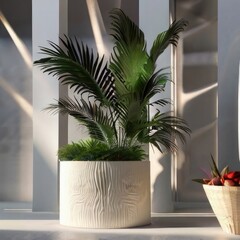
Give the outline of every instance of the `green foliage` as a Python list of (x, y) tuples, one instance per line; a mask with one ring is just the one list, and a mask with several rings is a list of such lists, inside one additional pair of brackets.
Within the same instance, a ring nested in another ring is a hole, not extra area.
[(125, 146), (109, 148), (107, 144), (101, 142), (94, 139), (88, 140), (83, 140), (77, 143), (68, 144), (60, 148), (58, 152), (58, 157), (62, 160), (67, 160), (74, 161), (72, 160), (91, 161), (97, 161), (95, 160), (102, 161), (137, 161), (141, 160), (146, 156), (144, 152), (140, 146), (133, 146), (129, 147)]
[(91, 139), (92, 140), (81, 141), (77, 143), (74, 143), (66, 145), (60, 148), (58, 152), (58, 157), (63, 160), (83, 160), (81, 161), (90, 160), (97, 160), (103, 155), (105, 155), (108, 150), (108, 146), (105, 144), (101, 142)]
[[(177, 150), (176, 137), (185, 142), (185, 133), (189, 134), (190, 130), (184, 120), (167, 113), (161, 112), (159, 108), (170, 103), (167, 99), (159, 98), (170, 78), (165, 68), (156, 69), (156, 62), (161, 53), (171, 44), (176, 46), (179, 38), (179, 34), (186, 27), (187, 23), (184, 19), (173, 22), (167, 30), (158, 34), (148, 54), (144, 33), (121, 9), (113, 9), (110, 15), (112, 22), (112, 35), (114, 43), (110, 59), (108, 60), (96, 53), (83, 43), (69, 37), (61, 38), (62, 47), (50, 41), (50, 47), (40, 47), (40, 52), (47, 56), (38, 60), (34, 64), (41, 67), (42, 71), (54, 76), (57, 76), (61, 84), (69, 86), (74, 91), (74, 96), (60, 99), (55, 103), (50, 105), (47, 109), (55, 113), (67, 114), (73, 117), (81, 124), (87, 127), (90, 138), (98, 142), (97, 146), (102, 148), (107, 147), (109, 152), (108, 156), (98, 148), (99, 155), (89, 154), (90, 158), (103, 159), (107, 156), (110, 160), (112, 155), (122, 159), (123, 151), (127, 152), (129, 159), (143, 159), (142, 149), (143, 145), (150, 143), (162, 152), (168, 150), (173, 151)], [(156, 108), (156, 113), (150, 118), (148, 113), (150, 106)], [(72, 143), (73, 152), (80, 152), (79, 147)]]

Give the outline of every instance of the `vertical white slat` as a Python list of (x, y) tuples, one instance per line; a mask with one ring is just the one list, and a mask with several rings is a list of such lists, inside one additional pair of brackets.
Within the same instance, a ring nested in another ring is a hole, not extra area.
[[(153, 149), (150, 145), (149, 150), (149, 156), (151, 163), (151, 175), (152, 197), (152, 212), (158, 213), (161, 212), (167, 212), (172, 211), (173, 207), (172, 195), (171, 182), (171, 156), (169, 155), (163, 157), (161, 153), (156, 149)], [(158, 33), (167, 30), (169, 26), (170, 13), (169, 0), (151, 0), (153, 1), (139, 0), (139, 26), (144, 32), (147, 43), (148, 51), (152, 45), (152, 44)], [(171, 63), (171, 50), (169, 47), (160, 57), (157, 62), (157, 69), (166, 67), (170, 67)], [(164, 94), (159, 97), (163, 98), (171, 98), (171, 86), (169, 83)], [(150, 110), (150, 115), (154, 115), (154, 109)], [(170, 110), (170, 107), (164, 110)]]
[[(57, 79), (42, 73), (38, 67), (34, 67), (33, 70), (33, 211), (58, 211), (58, 166), (57, 151), (59, 144), (59, 118), (57, 114), (53, 116), (42, 110), (59, 97), (59, 85)], [(32, 38), (33, 60), (36, 60), (44, 56), (39, 54), (39, 46), (49, 46), (47, 42), (49, 40), (58, 43), (59, 41), (59, 37), (68, 32), (67, 31), (67, 0), (32, 0)]]

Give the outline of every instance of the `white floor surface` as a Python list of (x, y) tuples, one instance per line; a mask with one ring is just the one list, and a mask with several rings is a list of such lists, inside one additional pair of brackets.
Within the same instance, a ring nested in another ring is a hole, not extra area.
[(74, 228), (60, 225), (58, 219), (58, 213), (42, 213), (32, 212), (29, 205), (24, 203), (20, 204), (10, 203), (0, 203), (0, 240), (231, 240), (236, 239), (240, 240), (240, 235), (237, 236), (224, 233), (218, 223), (215, 217), (212, 213), (201, 213), (197, 212), (179, 213), (153, 214), (152, 218), (152, 222), (150, 225), (136, 228), (122, 229), (88, 229)]

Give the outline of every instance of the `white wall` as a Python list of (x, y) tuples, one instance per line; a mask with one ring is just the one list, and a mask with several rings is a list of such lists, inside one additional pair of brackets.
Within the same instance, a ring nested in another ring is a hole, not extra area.
[[(31, 69), (24, 62), (16, 46), (10, 37), (0, 37), (0, 107), (1, 111), (0, 116), (0, 201), (26, 201), (31, 202), (32, 198), (32, 119), (31, 113), (32, 109), (31, 105), (32, 93), (32, 82)], [(29, 51), (31, 51), (31, 43), (30, 39), (24, 39), (24, 43)]]
[(218, 0), (218, 155), (219, 163), (221, 167), (228, 165), (233, 169), (239, 169), (238, 143), (237, 128), (238, 130), (237, 122), (238, 102), (237, 93), (238, 89), (240, 50), (240, 16), (239, 12), (240, 6), (240, 0), (234, 0), (228, 1), (222, 0)]
[(217, 60), (217, 49), (218, 45), (217, 32), (218, 28), (217, 15), (217, 0), (213, 0), (209, 1), (205, 0), (189, 0), (185, 1), (177, 0), (175, 10), (177, 19), (184, 18), (189, 21), (189, 25), (183, 33), (176, 51), (176, 76), (175, 81), (176, 97), (175, 101), (178, 115), (187, 121), (191, 130), (191, 136), (187, 138), (187, 143), (180, 148), (176, 155), (176, 200), (178, 203), (190, 203), (207, 202), (206, 196), (201, 185), (191, 181), (195, 178), (201, 178), (205, 176), (201, 169), (208, 169), (212, 154), (216, 160), (217, 150), (217, 84), (218, 78), (217, 73), (218, 69)]

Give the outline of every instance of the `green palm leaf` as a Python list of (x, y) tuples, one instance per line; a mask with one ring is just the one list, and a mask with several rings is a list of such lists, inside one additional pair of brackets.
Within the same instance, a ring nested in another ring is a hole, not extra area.
[(167, 73), (163, 73), (161, 72), (165, 69), (161, 69), (156, 72), (148, 79), (145, 81), (144, 85), (140, 86), (139, 87), (139, 91), (142, 92), (142, 99), (144, 99), (145, 104), (147, 104), (146, 101), (149, 102), (151, 102), (151, 98), (152, 98), (156, 95), (161, 93), (165, 88), (167, 82), (170, 81), (169, 78), (169, 74)]
[(174, 44), (172, 45), (176, 46), (179, 39), (179, 35), (181, 31), (182, 32), (188, 24), (188, 23), (185, 19), (181, 19), (177, 21), (175, 21), (173, 22), (167, 31), (165, 31), (159, 34), (155, 40), (152, 47), (151, 46), (150, 55), (150, 59), (155, 63), (157, 59), (164, 51), (169, 45), (170, 44)]
[[(150, 135), (154, 132), (153, 136), (155, 135), (160, 136), (164, 139), (165, 143), (164, 142), (160, 143), (167, 148), (165, 149), (172, 150), (170, 151), (175, 150), (177, 149), (176, 145), (174, 141), (178, 138), (184, 143), (186, 139), (185, 133), (190, 134), (191, 131), (184, 120), (178, 117), (169, 115), (169, 113), (163, 113), (157, 112), (153, 117), (151, 121), (151, 125), (152, 125), (150, 133)], [(165, 135), (165, 137), (162, 136)]]
[[(113, 32), (112, 35), (115, 41), (114, 43), (115, 45), (113, 50), (110, 68), (116, 78), (116, 80), (124, 82), (124, 83), (128, 89), (134, 89), (137, 82), (139, 78), (143, 76), (150, 75), (146, 68), (148, 60), (148, 55), (146, 51), (146, 45), (143, 32), (139, 28), (136, 24), (125, 15), (122, 10), (118, 9), (114, 9), (111, 13), (110, 17), (112, 18), (112, 28)], [(153, 65), (150, 72), (151, 74), (153, 71)]]
[(78, 93), (83, 94), (87, 92), (97, 100), (106, 104), (110, 101), (114, 101), (114, 83), (111, 72), (107, 67), (107, 65), (104, 61), (104, 57), (100, 58), (98, 54), (95, 56), (92, 51), (90, 51), (88, 47), (82, 44), (80, 45), (75, 39), (75, 45), (70, 38), (66, 37), (66, 40), (60, 39), (66, 49), (64, 52), (63, 48), (52, 42), (49, 41), (51, 48), (44, 47), (40, 47), (41, 53), (50, 56), (50, 57), (43, 58), (37, 61), (35, 61), (35, 65), (40, 65), (42, 70), (47, 73), (54, 76), (58, 76), (62, 84), (66, 84), (73, 88), (74, 92)]
[(65, 98), (67, 99), (59, 99), (56, 104), (52, 104), (45, 109), (55, 112), (54, 113), (58, 112), (62, 114), (67, 114), (74, 117), (76, 119), (83, 125), (87, 127), (90, 137), (97, 140), (107, 143), (109, 146), (115, 143), (117, 138), (116, 134), (115, 123), (116, 119), (112, 117), (111, 113), (106, 109), (104, 109), (98, 105), (94, 102), (88, 101), (88, 102), (82, 99), (78, 100), (76, 99)]
[(144, 34), (134, 22), (120, 9), (113, 9), (110, 14), (110, 16), (112, 20), (111, 24), (112, 26), (113, 33), (111, 34), (115, 40), (115, 44), (120, 48), (122, 46), (124, 47), (128, 45), (131, 45), (141, 49), (145, 49), (146, 45), (145, 43)]
[(177, 150), (177, 146), (173, 139), (173, 137), (167, 132), (162, 129), (157, 131), (156, 132), (152, 134), (154, 135), (149, 136), (148, 141), (158, 149), (161, 153), (165, 152), (165, 150), (173, 152)]
[(162, 147), (170, 151), (175, 151), (177, 150), (177, 146), (175, 142), (175, 139), (179, 138), (182, 142), (185, 142), (186, 138), (185, 133), (190, 134), (190, 130), (186, 123), (183, 119), (173, 116), (172, 116), (167, 113), (163, 113), (157, 112), (153, 117), (152, 119), (148, 121), (148, 122), (145, 126), (144, 125), (142, 130), (140, 129), (139, 133), (145, 129), (148, 128), (149, 130), (147, 134), (139, 134), (140, 138), (138, 138), (138, 142), (148, 143), (148, 142), (152, 144), (159, 149), (159, 151), (163, 152), (164, 150)]

